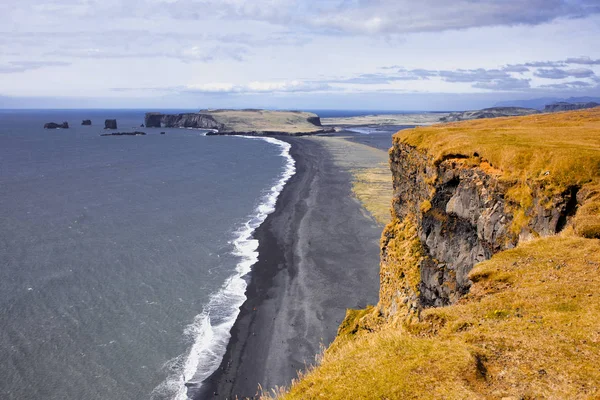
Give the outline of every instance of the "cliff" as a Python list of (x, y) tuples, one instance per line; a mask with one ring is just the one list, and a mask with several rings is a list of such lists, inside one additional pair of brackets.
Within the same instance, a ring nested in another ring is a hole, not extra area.
[(402, 131), (395, 135), (390, 157), (394, 191), (391, 222), (384, 230), (381, 242), (380, 302), (364, 310), (349, 310), (333, 345), (324, 353), (320, 364), (292, 386), (284, 399), (402, 398), (479, 399), (495, 398), (597, 398), (600, 394), (600, 301), (597, 289), (600, 279), (600, 108), (590, 110), (512, 118), (470, 121)]
[(198, 113), (174, 114), (147, 113), (145, 119), (145, 127), (194, 128), (212, 130), (209, 134), (222, 135), (262, 135), (279, 134), (296, 135), (320, 133), (326, 131), (321, 125), (320, 119), (316, 114), (296, 111), (245, 110), (203, 110)]
[(441, 122), (454, 122), (467, 120), (493, 118), (515, 116), (524, 116), (539, 113), (539, 111), (531, 108), (513, 107), (493, 107), (480, 110), (476, 110), (460, 112), (454, 112), (447, 116), (442, 117), (438, 120)]
[(576, 103), (562, 102), (558, 102), (549, 104), (544, 107), (544, 112), (557, 112), (577, 110), (581, 109), (594, 108), (600, 106), (600, 104), (593, 102), (580, 102)]

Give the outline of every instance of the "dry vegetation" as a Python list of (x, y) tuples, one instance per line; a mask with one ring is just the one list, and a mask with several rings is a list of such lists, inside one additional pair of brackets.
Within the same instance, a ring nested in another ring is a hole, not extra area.
[[(492, 259), (476, 265), (469, 275), (473, 285), (469, 294), (452, 306), (421, 311), (420, 316), (393, 321), (382, 317), (382, 308), (390, 307), (394, 296), (393, 275), (382, 295), (385, 304), (363, 310), (349, 310), (335, 341), (323, 355), (320, 365), (310, 370), (286, 393), (280, 392), (277, 396), (289, 399), (599, 399), (600, 393), (600, 239), (600, 209), (600, 109), (566, 113), (468, 122), (404, 131), (395, 138), (426, 150), (438, 160), (457, 155), (470, 156), (467, 160), (501, 176), (513, 185), (510, 194), (517, 207), (530, 207), (531, 195), (527, 189), (532, 182), (550, 193), (562, 193), (572, 186), (580, 186), (581, 204), (572, 224), (559, 235), (536, 239), (495, 255)], [(397, 298), (401, 298), (405, 289), (412, 290), (418, 277), (419, 244), (409, 223), (395, 219), (386, 229), (382, 238), (382, 283), (386, 273), (405, 277), (397, 281), (408, 282), (408, 288), (396, 287)]]
[(317, 141), (328, 148), (336, 164), (353, 174), (353, 193), (366, 209), (378, 223), (384, 226), (390, 221), (390, 206), (393, 192), (391, 176), (389, 168), (388, 155), (385, 151), (347, 140), (342, 137), (311, 137), (305, 139)]
[(388, 223), (390, 219), (390, 201), (392, 189), (392, 184), (388, 164), (382, 163), (373, 168), (361, 169), (355, 169), (353, 172), (354, 179), (353, 184), (353, 192), (363, 205), (380, 224), (384, 225)]
[(423, 311), (420, 322), (393, 329), (382, 328), (373, 333), (360, 328), (358, 315), (357, 330), (346, 326), (337, 340), (324, 355), (321, 366), (311, 371), (293, 387), (285, 399), (479, 399), (500, 398), (521, 399), (547, 398), (562, 399), (591, 399), (600, 397), (600, 296), (597, 291), (600, 280), (600, 245), (597, 240), (558, 236), (534, 241), (498, 255), (476, 267), (470, 275), (474, 283), (471, 294), (457, 305)]

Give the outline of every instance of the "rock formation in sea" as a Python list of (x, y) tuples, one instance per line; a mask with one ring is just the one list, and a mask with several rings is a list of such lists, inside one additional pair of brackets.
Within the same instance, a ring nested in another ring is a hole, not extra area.
[(92, 121), (88, 119), (82, 121), (81, 125), (86, 126), (90, 126), (92, 125)]
[(535, 109), (518, 107), (493, 107), (480, 110), (476, 110), (460, 112), (454, 112), (447, 116), (440, 118), (440, 122), (452, 122), (477, 119), (516, 116), (522, 116), (536, 114), (541, 112)]
[(44, 126), (44, 129), (68, 129), (69, 127), (69, 126), (68, 122), (64, 122), (60, 124), (52, 122), (48, 123), (47, 122)]
[(105, 128), (103, 129), (117, 129), (117, 120), (115, 119), (106, 119), (105, 122)]

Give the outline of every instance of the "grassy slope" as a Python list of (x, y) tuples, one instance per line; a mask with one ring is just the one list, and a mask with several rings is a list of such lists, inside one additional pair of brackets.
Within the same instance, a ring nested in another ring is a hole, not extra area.
[(420, 322), (393, 329), (381, 327), (370, 333), (366, 331), (342, 334), (324, 356), (321, 365), (309, 373), (292, 388), (286, 399), (397, 399), (420, 398), (455, 399), (499, 398), (598, 398), (600, 393), (600, 295), (597, 291), (600, 280), (600, 245), (597, 240), (570, 237), (552, 237), (531, 242), (513, 250), (502, 253), (476, 267), (471, 275), (475, 282), (470, 295), (459, 304), (444, 308), (425, 310)]
[[(532, 398), (569, 399), (600, 398), (600, 297), (597, 290), (600, 284), (600, 240), (583, 238), (578, 230), (568, 229), (560, 235), (535, 240), (496, 255), (492, 259), (477, 265), (470, 274), (474, 283), (470, 294), (454, 306), (424, 310), (419, 320), (412, 319), (399, 324), (373, 320), (376, 308), (349, 312), (336, 341), (324, 354), (321, 365), (307, 373), (283, 398), (290, 399), (401, 399), (420, 398), (459, 399), (496, 398), (523, 399)], [(489, 160), (498, 173), (518, 186), (535, 179), (547, 179), (546, 190), (559, 192), (574, 184), (583, 186), (590, 192), (586, 206), (578, 210), (576, 226), (585, 221), (595, 224), (600, 214), (596, 189), (600, 174), (600, 109), (587, 111), (494, 120), (477, 121), (404, 131), (395, 138), (425, 149), (440, 160), (448, 154), (472, 156), (476, 151), (482, 159)], [(412, 265), (398, 265), (398, 270), (410, 273)], [(399, 263), (410, 262), (411, 257), (397, 257)], [(394, 243), (401, 250), (405, 243)]]

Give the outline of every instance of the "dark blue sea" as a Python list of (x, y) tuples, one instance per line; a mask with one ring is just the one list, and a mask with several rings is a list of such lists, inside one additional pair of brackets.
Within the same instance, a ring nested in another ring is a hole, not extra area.
[[(256, 259), (256, 245), (251, 232), (272, 212), (278, 193), (295, 170), (286, 144), (272, 139), (207, 136), (201, 130), (140, 128), (144, 111), (84, 110), (0, 110), (0, 399), (20, 399), (164, 399), (185, 398), (185, 382), (201, 382), (219, 364), (244, 295), (245, 276)], [(101, 137), (105, 118), (116, 118), (121, 131), (143, 130), (148, 135), (131, 137)], [(68, 121), (71, 129), (43, 130), (43, 123)], [(81, 126), (82, 119), (92, 119), (93, 126)]]

